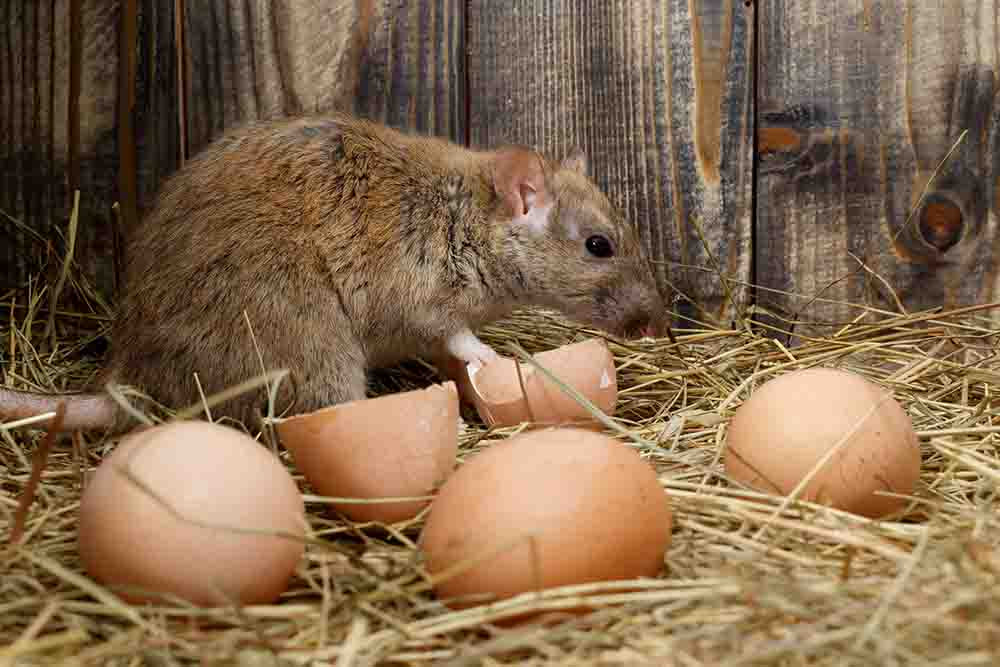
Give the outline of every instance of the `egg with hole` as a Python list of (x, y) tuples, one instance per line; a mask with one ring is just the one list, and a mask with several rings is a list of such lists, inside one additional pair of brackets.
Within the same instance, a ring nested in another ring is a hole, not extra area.
[[(560, 425), (602, 429), (603, 425), (589, 410), (533, 364), (502, 357), (484, 366), (473, 363), (468, 366), (469, 379), (477, 412), (487, 425), (503, 427), (529, 422), (536, 427)], [(604, 339), (594, 338), (537, 353), (533, 357), (541, 366), (592, 403), (606, 415), (614, 414), (618, 391), (616, 370), (612, 353)]]
[(671, 538), (672, 516), (669, 499), (652, 466), (631, 447), (607, 435), (579, 428), (552, 428), (528, 431), (492, 445), (469, 459), (444, 484), (432, 502), (419, 542), (438, 597), (457, 608), (557, 586), (653, 577), (660, 573)]
[(331, 502), (335, 509), (353, 520), (392, 523), (413, 518), (429, 504), (429, 496), (454, 468), (458, 449), (459, 401), (455, 383), (450, 381), (423, 389), (395, 393), (336, 405), (278, 421), (276, 427), (281, 442), (289, 451), (296, 467), (320, 495), (343, 500)]
[(305, 507), (296, 483), (280, 460), (254, 439), (235, 429), (202, 421), (178, 421), (130, 432), (99, 466), (84, 489), (79, 507), (78, 552), (87, 573), (131, 602), (162, 601), (165, 594), (201, 606), (272, 604), (286, 589), (304, 553)]
[(872, 518), (884, 517), (903, 508), (907, 501), (901, 497), (914, 493), (921, 467), (920, 445), (908, 414), (887, 390), (856, 373), (830, 368), (811, 368), (783, 374), (762, 384), (737, 410), (728, 426), (724, 456), (727, 476), (758, 491), (787, 497), (825, 457), (829, 457), (803, 487), (800, 498)]

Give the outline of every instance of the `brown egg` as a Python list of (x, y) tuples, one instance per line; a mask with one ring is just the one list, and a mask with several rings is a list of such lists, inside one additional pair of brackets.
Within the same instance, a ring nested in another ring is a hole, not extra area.
[[(290, 452), (295, 464), (317, 492), (330, 497), (368, 500), (428, 496), (454, 470), (458, 444), (459, 406), (455, 384), (450, 381), (423, 389), (386, 395), (332, 406), (277, 422), (277, 431), (283, 444)], [(430, 500), (388, 501), (373, 503), (336, 502), (332, 505), (346, 516), (358, 521), (397, 522), (415, 517)]]
[(814, 368), (784, 374), (763, 384), (738, 408), (729, 425), (724, 460), (727, 475), (759, 491), (783, 495), (789, 494), (831, 448), (838, 444), (874, 407), (878, 406), (808, 483), (800, 497), (871, 518), (882, 517), (901, 508), (906, 500), (876, 494), (880, 491), (911, 495), (919, 478), (921, 461), (919, 444), (909, 416), (887, 391), (857, 374), (830, 368)]
[(471, 458), (448, 479), (433, 502), (419, 541), (432, 577), (469, 560), (480, 559), (472, 568), (436, 583), (436, 593), (454, 608), (478, 602), (458, 597), (490, 595), (497, 599), (562, 585), (656, 576), (661, 570), (671, 535), (672, 519), (669, 500), (653, 468), (634, 449), (609, 436), (578, 428), (551, 428), (527, 432), (498, 443)]
[[(155, 426), (128, 435), (100, 465), (84, 490), (79, 511), (78, 544), (80, 558), (87, 572), (96, 580), (111, 586), (135, 587), (149, 593), (121, 591), (121, 596), (129, 602), (160, 601), (155, 593), (170, 594), (201, 606), (273, 603), (284, 591), (304, 552), (304, 504), (296, 484), (282, 463), (262, 445), (236, 429), (201, 421), (184, 421)], [(292, 538), (240, 531), (246, 530), (286, 534)]]
[[(484, 422), (492, 426), (510, 426), (530, 421), (534, 426), (568, 425), (591, 428), (604, 427), (588, 411), (542, 372), (529, 363), (520, 363), (521, 376), (519, 380), (516, 359), (502, 358), (481, 368), (471, 364), (468, 370), (477, 411)], [(613, 414), (617, 398), (617, 380), (613, 356), (604, 339), (595, 338), (534, 354), (537, 362), (609, 415)]]

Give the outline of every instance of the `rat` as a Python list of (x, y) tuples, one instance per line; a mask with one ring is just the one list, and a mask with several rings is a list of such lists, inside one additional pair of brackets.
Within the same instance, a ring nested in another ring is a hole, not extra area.
[[(576, 322), (628, 339), (658, 335), (667, 319), (664, 303), (636, 232), (588, 175), (587, 157), (577, 148), (558, 159), (517, 143), (480, 150), (342, 113), (253, 121), (223, 134), (166, 179), (150, 210), (126, 236), (123, 287), (112, 326), (107, 359), (93, 389), (81, 394), (47, 394), (0, 389), (0, 418), (21, 418), (52, 411), (65, 400), (64, 431), (106, 428), (123, 432), (131, 419), (102, 388), (108, 382), (137, 388), (165, 406), (183, 407), (273, 369), (288, 369), (278, 394), (280, 410), (302, 412), (366, 397), (368, 371), (419, 356), (453, 370), (458, 363), (488, 363), (499, 356), (473, 332), (524, 307), (549, 307)], [(212, 407), (212, 415), (250, 424), (265, 404), (267, 391), (261, 387)]]

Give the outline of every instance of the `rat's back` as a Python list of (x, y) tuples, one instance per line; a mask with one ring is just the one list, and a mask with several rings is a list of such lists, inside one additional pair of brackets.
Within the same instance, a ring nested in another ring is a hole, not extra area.
[[(125, 283), (109, 359), (110, 372), (115, 381), (140, 387), (174, 408), (193, 402), (199, 396), (195, 372), (206, 394), (217, 392), (277, 367), (290, 367), (297, 385), (324, 372), (330, 389), (303, 397), (313, 405), (340, 400), (344, 384), (353, 395), (364, 382), (365, 352), (349, 344), (373, 323), (356, 321), (348, 312), (369, 272), (360, 264), (371, 261), (384, 275), (399, 259), (392, 254), (404, 252), (390, 228), (398, 225), (397, 212), (408, 192), (421, 191), (419, 179), (433, 179), (447, 153), (439, 141), (409, 136), (361, 120), (336, 116), (259, 122), (226, 134), (199, 154), (165, 183), (154, 207), (131, 234), (126, 245)], [(255, 392), (221, 411), (246, 421), (261, 404), (261, 394)]]

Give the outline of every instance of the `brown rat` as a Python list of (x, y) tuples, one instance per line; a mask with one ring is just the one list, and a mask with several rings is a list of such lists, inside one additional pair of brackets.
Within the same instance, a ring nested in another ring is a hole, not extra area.
[[(206, 396), (278, 367), (290, 370), (278, 408), (301, 412), (365, 397), (367, 371), (419, 355), (446, 364), (488, 359), (496, 354), (472, 332), (522, 306), (547, 306), (580, 323), (627, 337), (658, 332), (667, 314), (635, 232), (587, 176), (586, 159), (577, 151), (557, 161), (520, 146), (475, 151), (436, 138), (409, 134), (344, 114), (256, 122), (221, 136), (165, 182), (154, 206), (126, 239), (124, 285), (105, 371), (99, 381), (135, 386), (170, 408), (190, 405), (200, 398), (195, 373)], [(41, 395), (0, 389), (0, 417), (17, 418), (54, 410), (58, 400), (69, 400), (64, 429), (124, 427), (127, 420), (107, 394)], [(213, 408), (212, 413), (250, 424), (265, 402), (264, 389), (252, 391)]]

